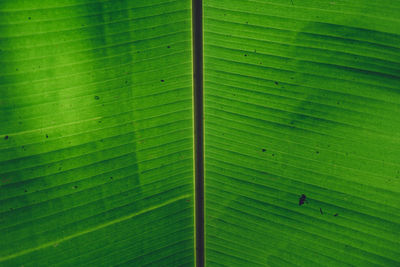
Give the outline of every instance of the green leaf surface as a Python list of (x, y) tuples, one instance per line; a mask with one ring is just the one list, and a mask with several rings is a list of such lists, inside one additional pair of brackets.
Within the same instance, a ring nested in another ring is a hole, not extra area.
[[(205, 182), (206, 266), (400, 266), (400, 1), (375, 1), (347, 0), (204, 0)], [(40, 0), (5, 0), (0, 3), (0, 266), (193, 266), (196, 258), (194, 254), (193, 112), (191, 0)]]
[(152, 0), (140, 1), (15, 0), (0, 2), (0, 232), (0, 266), (101, 266), (120, 265), (143, 266), (147, 265), (164, 266), (194, 265), (193, 160), (191, 26), (191, 1)]
[(204, 0), (205, 124), (206, 222), (206, 261), (209, 266), (400, 266), (400, 260), (400, 2), (392, 1), (238, 0)]

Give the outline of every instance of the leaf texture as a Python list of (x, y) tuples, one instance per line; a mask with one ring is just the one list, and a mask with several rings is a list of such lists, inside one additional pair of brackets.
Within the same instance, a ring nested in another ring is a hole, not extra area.
[(191, 60), (191, 1), (155, 0), (137, 1), (15, 0), (0, 3), (0, 184), (0, 266), (147, 266), (192, 266), (194, 262), (193, 215), (192, 65)]
[(400, 45), (400, 1), (386, 1), (244, 0), (204, 0), (205, 121), (206, 263), (210, 266), (400, 266)]

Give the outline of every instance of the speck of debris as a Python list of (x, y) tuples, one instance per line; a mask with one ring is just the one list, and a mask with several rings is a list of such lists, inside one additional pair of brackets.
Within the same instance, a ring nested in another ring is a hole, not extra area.
[(262, 151), (263, 152), (265, 152), (267, 150), (263, 148)]
[(170, 48), (170, 46), (167, 46), (167, 48)]
[(7, 135), (3, 138), (6, 140), (10, 137)]
[(77, 189), (79, 187), (75, 185), (74, 188)]
[(247, 57), (247, 54), (244, 54), (245, 57)]
[(164, 80), (161, 80), (161, 82), (164, 82)]
[(94, 96), (95, 101), (96, 100), (99, 100), (101, 98), (98, 96)]
[(275, 154), (272, 154), (272, 156), (275, 156)]
[(323, 212), (321, 208), (320, 209), (320, 213), (323, 214)]
[(319, 154), (319, 151), (316, 151), (316, 154)]
[(307, 201), (305, 193), (304, 195), (303, 193), (299, 199), (299, 206), (303, 205), (305, 202), (309, 203)]
[(28, 17), (28, 20), (31, 20), (31, 17)]
[(113, 177), (110, 177), (111, 180), (113, 180)]
[(335, 213), (334, 216), (337, 217), (338, 215), (338, 213)]
[(48, 138), (48, 134), (46, 134), (46, 138)]
[(26, 193), (27, 191), (25, 188), (24, 192)]
[(278, 85), (278, 82), (277, 81), (273, 82), (276, 84), (274, 85)]

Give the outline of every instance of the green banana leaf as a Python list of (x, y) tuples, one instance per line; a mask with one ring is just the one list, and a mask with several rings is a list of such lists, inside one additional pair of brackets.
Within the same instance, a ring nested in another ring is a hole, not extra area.
[(400, 1), (383, 1), (247, 0), (204, 0), (205, 131), (206, 227), (206, 260), (208, 266), (400, 266)]
[(143, 266), (194, 265), (193, 164), (191, 31), (191, 1), (134, 0), (108, 1), (48, 0), (26, 1), (19, 0), (0, 2), (1, 69), (0, 140), (0, 266), (95, 266), (128, 265)]
[[(204, 63), (205, 259), (208, 266), (400, 266), (400, 1), (365, 1), (355, 0), (203, 0)], [(197, 259), (204, 256), (195, 254), (195, 209), (193, 103), (193, 97), (192, 4), (190, 0), (2, 0), (0, 7), (0, 266), (194, 266)]]

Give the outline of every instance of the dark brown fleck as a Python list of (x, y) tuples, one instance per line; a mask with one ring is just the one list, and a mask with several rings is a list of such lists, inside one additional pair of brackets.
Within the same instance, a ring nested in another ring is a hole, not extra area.
[(306, 199), (306, 195), (304, 194), (303, 193), (299, 199), (299, 204), (300, 206), (303, 205), (306, 201), (308, 203)]

